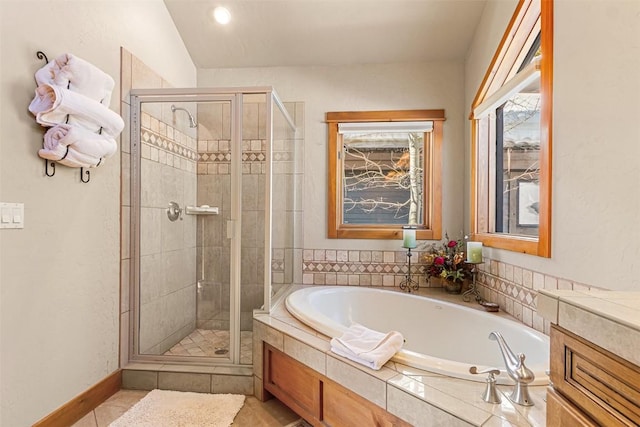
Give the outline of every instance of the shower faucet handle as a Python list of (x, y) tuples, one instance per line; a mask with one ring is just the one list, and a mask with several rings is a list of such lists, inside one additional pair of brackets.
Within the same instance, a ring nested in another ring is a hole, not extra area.
[(170, 221), (173, 222), (177, 220), (178, 219), (184, 219), (180, 216), (182, 216), (182, 208), (180, 208), (179, 204), (176, 202), (171, 201), (169, 204), (168, 208), (166, 209), (167, 215)]

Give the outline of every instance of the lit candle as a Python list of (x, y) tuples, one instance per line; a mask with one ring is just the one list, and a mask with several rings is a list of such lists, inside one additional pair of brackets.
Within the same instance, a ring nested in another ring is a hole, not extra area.
[(472, 263), (482, 263), (482, 242), (467, 242), (467, 262)]
[(403, 228), (403, 248), (409, 248), (413, 249), (417, 246), (416, 239), (416, 231), (415, 229), (407, 228)]

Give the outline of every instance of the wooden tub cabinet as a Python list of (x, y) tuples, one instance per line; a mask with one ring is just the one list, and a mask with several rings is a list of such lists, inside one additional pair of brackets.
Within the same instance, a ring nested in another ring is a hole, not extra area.
[(375, 426), (386, 427), (394, 426), (403, 427), (409, 424), (390, 413), (290, 357), (268, 344), (264, 343), (263, 360), (264, 375), (263, 380), (264, 396), (273, 395), (307, 421), (315, 426), (352, 427)]

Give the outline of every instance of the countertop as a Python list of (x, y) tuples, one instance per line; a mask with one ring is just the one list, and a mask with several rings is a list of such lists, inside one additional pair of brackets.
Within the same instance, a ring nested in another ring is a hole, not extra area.
[(634, 291), (576, 290), (540, 290), (538, 295), (537, 308), (540, 315), (551, 322), (617, 355), (630, 362), (640, 366), (640, 292)]

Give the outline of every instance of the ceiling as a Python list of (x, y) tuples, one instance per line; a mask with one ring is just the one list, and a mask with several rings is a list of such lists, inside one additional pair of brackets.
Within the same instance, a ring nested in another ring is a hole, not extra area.
[[(197, 68), (219, 68), (330, 65), (431, 61), (463, 59), (487, 0), (163, 0)], [(217, 6), (223, 6), (230, 10), (233, 19), (225, 26), (218, 24), (212, 19), (212, 11)]]

